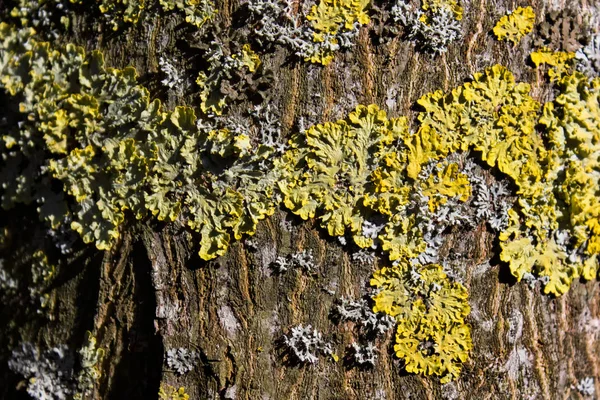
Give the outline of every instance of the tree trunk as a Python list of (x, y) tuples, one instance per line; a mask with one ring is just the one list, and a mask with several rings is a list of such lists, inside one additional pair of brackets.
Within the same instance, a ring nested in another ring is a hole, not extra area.
[[(334, 352), (343, 358), (349, 345), (356, 340), (357, 328), (352, 322), (336, 323), (329, 314), (336, 300), (364, 296), (372, 272), (386, 262), (378, 259), (372, 266), (353, 262), (349, 253), (313, 221), (300, 221), (283, 208), (261, 223), (251, 245), (245, 240), (234, 242), (226, 254), (209, 263), (198, 258), (198, 237), (184, 229), (152, 221), (134, 222), (132, 217), (113, 249), (102, 253), (82, 245), (50, 288), (51, 304), (41, 315), (21, 307), (18, 298), (6, 302), (2, 312), (1, 393), (5, 399), (25, 398), (22, 378), (5, 367), (13, 348), (26, 340), (46, 348), (64, 343), (77, 350), (84, 343), (86, 331), (90, 331), (104, 350), (100, 378), (90, 399), (156, 399), (161, 385), (184, 387), (191, 399), (567, 399), (585, 398), (574, 388), (583, 377), (595, 377), (596, 392), (600, 394), (600, 324), (600, 293), (597, 282), (575, 282), (566, 294), (558, 298), (547, 296), (523, 283), (515, 283), (507, 267), (498, 260), (497, 236), (482, 224), (470, 232), (452, 232), (442, 248), (454, 251), (463, 266), (464, 285), (468, 289), (473, 350), (457, 381), (440, 385), (439, 379), (406, 373), (393, 351), (393, 329), (378, 343), (379, 357), (373, 369), (363, 369), (322, 357), (316, 365), (299, 365), (288, 360), (281, 338), (298, 324), (313, 326), (334, 344)], [(417, 98), (436, 89), (449, 90), (494, 63), (505, 65), (519, 81), (532, 83), (532, 96), (543, 103), (552, 96), (552, 86), (526, 61), (534, 46), (531, 34), (515, 47), (495, 39), (491, 31), (498, 18), (519, 4), (504, 0), (464, 0), (463, 39), (450, 45), (448, 53), (436, 57), (417, 51), (414, 43), (397, 36), (382, 44), (377, 38), (377, 20), (362, 27), (354, 49), (337, 53), (334, 62), (324, 67), (289, 58), (289, 51), (279, 45), (274, 52), (261, 55), (266, 68), (275, 72), (268, 102), (279, 112), (286, 134), (297, 131), (300, 117), (315, 124), (344, 118), (357, 104), (377, 104), (392, 116), (415, 117), (413, 107)], [(98, 12), (90, 10), (88, 14), (77, 16), (71, 33), (58, 39), (103, 51), (107, 65), (118, 68), (133, 65), (153, 96), (163, 98), (166, 108), (197, 102), (192, 93), (178, 96), (161, 88), (158, 61), (161, 54), (181, 54), (187, 67), (196, 68), (197, 60), (184, 58), (189, 52), (182, 16), (151, 12), (135, 26), (115, 32), (103, 24)], [(4, 213), (2, 219), (23, 231), (13, 237), (12, 248), (25, 248), (46, 232), (36, 223), (33, 209), (25, 208)], [(311, 248), (318, 269), (313, 275), (294, 270), (276, 275), (270, 268), (276, 257)], [(181, 347), (196, 350), (201, 356), (196, 368), (181, 377), (166, 365), (166, 351)], [(238, 1), (219, 0), (216, 23), (227, 28), (237, 25)], [(539, 20), (551, 9), (567, 7), (566, 0), (538, 0), (530, 2)], [(248, 102), (231, 106), (230, 116), (249, 108)], [(587, 0), (579, 0), (573, 9), (589, 10), (591, 6)]]

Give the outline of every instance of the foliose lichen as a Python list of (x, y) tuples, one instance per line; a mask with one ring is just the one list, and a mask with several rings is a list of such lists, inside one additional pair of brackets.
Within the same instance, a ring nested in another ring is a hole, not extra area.
[(499, 41), (509, 41), (516, 45), (526, 35), (532, 31), (535, 21), (535, 14), (532, 6), (526, 7), (519, 7), (506, 15), (502, 16), (493, 29), (493, 31)]
[[(97, 0), (99, 10), (111, 26), (113, 30), (117, 30), (127, 25), (137, 24), (150, 7), (148, 0)], [(159, 0), (159, 4), (163, 11), (167, 12), (175, 10), (185, 13), (185, 21), (199, 29), (209, 21), (213, 19), (216, 14), (216, 9), (212, 0)], [(83, 4), (83, 0), (70, 0), (72, 3)]]
[(397, 356), (404, 360), (406, 370), (409, 372), (440, 376), (442, 383), (455, 379), (460, 373), (462, 363), (466, 361), (472, 346), (470, 329), (464, 320), (471, 310), (467, 300), (468, 295), (466, 289), (459, 283), (451, 282), (443, 272), (440, 265), (432, 264), (416, 267), (406, 263), (400, 263), (391, 267), (385, 267), (374, 273), (371, 284), (380, 290), (373, 296), (375, 312), (383, 312), (395, 318), (397, 322), (396, 342), (393, 348)]
[(579, 393), (584, 396), (593, 396), (595, 393), (594, 378), (592, 377), (585, 377), (580, 380), (577, 385), (576, 388)]
[(52, 40), (57, 39), (61, 31), (70, 27), (71, 23), (70, 17), (72, 13), (72, 3), (78, 3), (76, 1), (54, 0), (19, 0), (17, 5), (11, 10), (10, 16), (18, 20), (21, 26), (34, 28), (40, 34)]
[(376, 363), (378, 356), (378, 350), (373, 342), (369, 342), (363, 345), (355, 342), (351, 343), (351, 355), (353, 362), (359, 366), (366, 367), (374, 367)]
[(79, 351), (80, 358), (78, 369), (75, 368), (75, 357), (72, 351), (65, 345), (56, 346), (40, 353), (36, 346), (31, 343), (24, 343), (18, 348), (12, 351), (12, 356), (8, 363), (10, 369), (28, 379), (27, 392), (31, 397), (37, 400), (62, 400), (87, 398), (100, 376), (98, 365), (104, 354), (103, 349), (97, 349), (95, 339), (89, 331), (87, 343)]
[(197, 28), (200, 28), (213, 19), (217, 13), (217, 11), (212, 0), (159, 0), (159, 3), (164, 11), (171, 11), (175, 9), (184, 12), (186, 21)]
[(283, 342), (287, 348), (289, 355), (294, 358), (296, 362), (311, 364), (316, 364), (318, 361), (318, 355), (332, 356), (333, 352), (331, 344), (323, 339), (322, 334), (315, 329), (310, 325), (305, 326), (299, 325), (292, 328), (290, 334), (283, 336)]
[[(196, 82), (200, 88), (200, 108), (202, 112), (210, 116), (222, 114), (224, 109), (230, 100), (245, 90), (246, 81), (258, 80), (262, 71), (258, 72), (262, 62), (259, 57), (251, 48), (249, 44), (244, 44), (237, 52), (217, 39), (213, 39), (207, 51), (206, 58), (209, 64), (206, 72), (202, 71), (198, 74)], [(253, 77), (254, 73), (258, 76)], [(240, 47), (234, 45), (230, 42), (235, 47)]]
[(167, 355), (166, 360), (168, 367), (176, 371), (179, 375), (183, 375), (193, 370), (195, 367), (199, 359), (199, 355), (196, 351), (183, 348), (174, 348), (167, 351)]
[(572, 71), (573, 66), (576, 55), (575, 53), (562, 51), (552, 51), (547, 47), (543, 47), (529, 54), (532, 61), (538, 68), (542, 65), (547, 65), (551, 67), (548, 71), (548, 75), (551, 81), (555, 81), (564, 75)]
[(327, 65), (333, 61), (335, 52), (342, 48), (347, 48), (351, 47), (361, 25), (368, 24), (370, 19), (366, 11), (370, 5), (370, 0), (342, 0), (338, 1), (322, 0), (311, 8), (310, 12), (306, 16), (306, 21), (296, 18), (291, 11), (291, 3), (277, 0), (248, 0), (247, 5), (254, 18), (253, 27), (253, 32), (258, 35), (262, 44), (267, 46), (274, 43), (278, 43), (287, 46), (298, 56), (309, 62)]
[(600, 76), (600, 33), (593, 36), (588, 44), (576, 51), (577, 70), (591, 77)]
[(76, 378), (77, 391), (73, 398), (77, 400), (89, 397), (91, 393), (101, 376), (100, 362), (101, 362), (105, 354), (104, 349), (97, 347), (97, 340), (88, 330), (87, 335), (87, 340), (83, 347), (78, 351), (80, 364), (80, 368)]
[(334, 305), (332, 311), (336, 318), (341, 322), (351, 321), (358, 325), (361, 330), (360, 334), (366, 338), (372, 340), (379, 336), (383, 335), (394, 326), (395, 322), (393, 318), (384, 313), (377, 313), (373, 311), (368, 301), (364, 298), (354, 300), (343, 297)]
[[(140, 220), (151, 215), (160, 220), (173, 221), (182, 213), (182, 222), (199, 233), (201, 240), (201, 257), (208, 260), (225, 253), (232, 235), (237, 238), (253, 233), (257, 222), (274, 212), (277, 197), (272, 194), (278, 174), (270, 155), (280, 151), (269, 145), (253, 145), (247, 131), (235, 133), (216, 122), (198, 120), (192, 108), (178, 107), (170, 112), (163, 112), (158, 100), (151, 101), (147, 90), (137, 84), (134, 68), (119, 70), (106, 67), (99, 51), (86, 55), (83, 49), (70, 45), (58, 50), (34, 39), (32, 29), (17, 30), (3, 23), (0, 27), (0, 71), (3, 87), (9, 95), (18, 99), (11, 118), (20, 118), (4, 133), (0, 145), (4, 156), (0, 167), (3, 179), (2, 206), (6, 209), (18, 203), (37, 203), (40, 217), (56, 230), (64, 221), (70, 221), (70, 228), (79, 233), (85, 243), (94, 242), (99, 250), (109, 249), (119, 238), (119, 230), (129, 214)], [(57, 192), (52, 188), (56, 181), (62, 183), (64, 192)], [(239, 63), (250, 63), (243, 57)]]
[(13, 371), (23, 376), (28, 380), (27, 387), (27, 392), (33, 399), (40, 400), (48, 400), (52, 399), (61, 400), (69, 400), (75, 391), (73, 380), (73, 372), (74, 360), (73, 355), (69, 353), (67, 346), (63, 345), (55, 347), (40, 353), (36, 347), (30, 343), (23, 343), (20, 348), (12, 351), (12, 356), (8, 363), (9, 368)]
[(288, 271), (289, 269), (294, 268), (300, 269), (308, 274), (312, 274), (317, 270), (317, 266), (314, 260), (314, 257), (311, 250), (302, 250), (302, 251), (293, 253), (286, 257), (280, 256), (275, 260), (272, 266), (275, 272), (280, 274)]
[(405, 35), (408, 39), (416, 40), (421, 49), (434, 54), (446, 53), (449, 44), (458, 40), (461, 36), (461, 27), (460, 22), (462, 19), (463, 9), (456, 0), (423, 0), (420, 10), (411, 6), (403, 0), (397, 0), (391, 9), (390, 14), (394, 23), (403, 25), (406, 30)]
[(167, 384), (161, 384), (158, 395), (159, 400), (189, 400), (190, 396), (186, 392), (184, 387), (177, 388), (171, 385)]

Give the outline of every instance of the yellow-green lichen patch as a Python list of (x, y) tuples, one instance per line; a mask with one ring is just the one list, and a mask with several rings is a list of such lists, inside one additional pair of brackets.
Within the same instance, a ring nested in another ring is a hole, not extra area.
[[(352, 236), (354, 243), (363, 248), (381, 246), (391, 260), (407, 260), (419, 257), (427, 248), (422, 225), (428, 223), (441, 208), (457, 208), (471, 197), (471, 189), (468, 177), (460, 172), (457, 164), (447, 159), (429, 164), (431, 159), (440, 159), (443, 154), (437, 148), (437, 143), (424, 133), (434, 131), (430, 128), (421, 130), (414, 135), (409, 132), (405, 118), (388, 119), (385, 113), (374, 105), (357, 107), (345, 120), (314, 126), (292, 138), (290, 142), (291, 148), (284, 154), (282, 168), (288, 178), (280, 184), (284, 204), (289, 210), (305, 219), (317, 217), (331, 236)], [(428, 165), (421, 174), (422, 164)]]
[[(99, 4), (99, 9), (111, 24), (114, 30), (116, 30), (124, 24), (136, 24), (145, 8), (146, 7), (145, 0), (101, 0)], [(82, 0), (78, 0), (77, 2), (82, 3)]]
[[(215, 40), (211, 44), (207, 57), (209, 64), (208, 70), (199, 73), (196, 82), (200, 89), (200, 108), (202, 112), (208, 115), (221, 115), (228, 104), (228, 98), (234, 96), (233, 90), (245, 90), (242, 86), (247, 78), (244, 76), (247, 74), (251, 76), (250, 80), (260, 81), (261, 75), (259, 70), (262, 63), (258, 55), (251, 48), (249, 44), (245, 44), (238, 50), (229, 56), (223, 44)], [(235, 86), (236, 82), (240, 84), (234, 88), (224, 89), (224, 85), (231, 86)]]
[(372, 1), (369, 0), (320, 0), (317, 5), (312, 6), (310, 13), (306, 17), (310, 22), (313, 33), (313, 41), (318, 44), (322, 44), (317, 51), (305, 60), (327, 66), (333, 59), (335, 49), (339, 47), (339, 35), (346, 32), (350, 32), (358, 26), (369, 23), (370, 19), (367, 13), (367, 9)]
[(453, 380), (460, 374), (462, 363), (466, 361), (472, 346), (470, 328), (464, 320), (470, 311), (467, 291), (460, 283), (452, 282), (443, 271), (440, 265), (432, 264), (421, 266), (414, 266), (407, 263), (400, 263), (392, 267), (385, 267), (375, 272), (370, 283), (379, 290), (374, 297), (374, 312), (383, 312), (395, 318), (397, 322), (396, 342), (394, 348), (396, 355), (405, 361), (405, 367), (408, 372), (440, 376), (442, 384)]
[(103, 348), (98, 348), (96, 338), (88, 330), (86, 343), (84, 345), (78, 352), (80, 356), (80, 366), (81, 368), (77, 376), (77, 393), (73, 396), (74, 400), (79, 400), (91, 395), (91, 392), (101, 377), (101, 373), (100, 364), (104, 356), (105, 352)]
[(438, 169), (437, 173), (430, 175), (426, 181), (421, 183), (422, 194), (429, 198), (428, 205), (431, 212), (435, 212), (441, 205), (446, 204), (449, 197), (456, 197), (464, 202), (471, 196), (471, 187), (467, 175), (458, 172), (458, 164), (452, 163)]
[[(526, 274), (536, 273), (546, 281), (545, 292), (560, 295), (568, 289), (572, 280), (580, 276), (593, 277), (597, 271), (595, 227), (596, 215), (592, 200), (598, 193), (597, 161), (595, 157), (600, 119), (598, 100), (598, 82), (587, 80), (582, 74), (566, 75), (562, 72), (555, 75), (561, 92), (555, 101), (546, 104), (541, 119), (539, 113), (540, 105), (529, 96), (529, 85), (516, 83), (512, 74), (503, 67), (495, 66), (447, 94), (438, 92), (424, 96), (417, 102), (426, 109), (419, 116), (422, 125), (416, 135), (423, 135), (427, 140), (417, 140), (411, 150), (409, 170), (413, 177), (420, 169), (420, 160), (439, 157), (451, 151), (473, 149), (477, 150), (484, 161), (512, 178), (517, 187), (518, 205), (511, 211), (508, 226), (500, 235), (502, 251), (500, 258), (509, 263), (512, 273), (520, 280)], [(543, 127), (547, 136), (546, 144), (535, 128), (538, 123)], [(535, 61), (544, 62), (548, 55), (541, 53), (534, 56)], [(567, 53), (560, 57), (568, 62), (571, 58)]]
[[(99, 10), (110, 24), (113, 30), (117, 30), (122, 27), (128, 25), (137, 24), (150, 7), (150, 3), (146, 0), (97, 0)], [(169, 11), (176, 10), (184, 12), (186, 22), (199, 28), (213, 19), (216, 14), (216, 10), (212, 0), (159, 0), (159, 4), (164, 11)], [(71, 3), (84, 4), (84, 0), (70, 0)]]
[(160, 400), (189, 400), (190, 396), (186, 392), (184, 387), (177, 388), (171, 385), (167, 384), (161, 384), (158, 395)]
[(547, 47), (543, 47), (531, 53), (530, 56), (533, 63), (538, 67), (542, 65), (547, 65), (551, 67), (548, 72), (548, 75), (551, 81), (555, 82), (562, 76), (568, 73), (572, 72), (575, 59), (575, 53), (560, 51), (552, 51)]
[(532, 31), (535, 20), (535, 14), (532, 6), (526, 7), (519, 7), (509, 14), (502, 16), (493, 29), (493, 31), (499, 41), (510, 41), (515, 45), (526, 35)]
[(165, 11), (170, 11), (176, 9), (184, 12), (186, 21), (198, 28), (202, 27), (205, 24), (213, 19), (217, 12), (214, 6), (213, 1), (209, 0), (159, 0), (159, 3)]
[(561, 263), (540, 265), (543, 274), (550, 277), (550, 287), (546, 286), (546, 291), (560, 294), (566, 291), (571, 280), (580, 276), (589, 279), (595, 278), (598, 267), (596, 259), (600, 251), (600, 209), (596, 203), (600, 192), (600, 166), (597, 155), (600, 150), (600, 78), (590, 79), (580, 73), (562, 76), (557, 84), (560, 91), (556, 99), (552, 102), (545, 104), (540, 123), (545, 129), (550, 146), (549, 183), (553, 185), (555, 198), (556, 210), (553, 214), (560, 218), (557, 229), (565, 230), (556, 233), (557, 241), (563, 242), (563, 252), (555, 251), (551, 248), (552, 242), (547, 243), (541, 255), (550, 252), (567, 265), (569, 271), (573, 270), (566, 281), (566, 287), (560, 284)]
[(566, 292), (575, 278), (594, 279), (598, 270), (598, 212), (596, 200), (600, 192), (599, 183), (600, 179), (597, 156), (600, 127), (599, 80), (590, 80), (580, 73), (561, 76), (557, 83), (560, 93), (554, 101), (545, 104), (539, 123), (544, 128), (548, 145), (548, 149), (544, 167), (543, 180), (538, 186), (538, 190), (526, 192), (519, 200), (519, 207), (511, 213), (508, 227), (500, 236), (502, 250), (501, 258), (509, 263), (512, 273), (520, 280), (526, 273), (535, 273), (545, 280), (544, 292), (559, 295)]
[[(150, 118), (147, 90), (136, 85), (134, 69), (114, 70), (105, 68), (101, 54), (95, 52), (87, 57), (81, 48), (68, 45), (61, 51), (51, 49), (47, 43), (38, 43), (31, 39), (27, 41), (30, 51), (23, 51), (17, 47), (6, 46), (1, 51), (6, 55), (12, 55), (11, 60), (1, 66), (3, 85), (9, 93), (20, 97), (19, 112), (28, 118), (19, 131), (3, 136), (3, 142), (12, 149), (6, 156), (17, 155), (17, 149), (7, 144), (16, 143), (21, 152), (34, 150), (39, 152), (48, 151), (47, 172), (41, 181), (47, 183), (51, 177), (62, 181), (66, 192), (75, 198), (76, 203), (71, 209), (76, 216), (71, 223), (72, 228), (80, 233), (86, 243), (95, 242), (98, 248), (107, 250), (118, 237), (118, 228), (124, 218), (123, 212), (129, 208), (139, 218), (145, 214), (141, 188), (147, 173), (151, 146), (140, 140), (146, 133), (141, 125), (131, 124), (131, 119), (147, 113)], [(63, 211), (62, 204), (47, 208), (46, 199), (32, 180), (29, 185), (38, 190), (37, 199), (48, 210)], [(44, 216), (53, 225), (64, 219), (63, 215), (48, 214)], [(6, 38), (18, 38), (4, 24), (1, 29)], [(146, 118), (139, 118), (140, 124)]]
[(414, 145), (411, 149), (411, 174), (419, 173), (421, 164), (429, 158), (439, 158), (453, 151), (474, 149), (480, 152), (481, 158), (491, 166), (496, 166), (515, 181), (519, 187), (519, 194), (535, 190), (535, 183), (542, 179), (541, 161), (546, 155), (541, 139), (535, 130), (540, 105), (529, 96), (529, 85), (515, 82), (513, 75), (505, 68), (497, 65), (474, 75), (473, 80), (447, 93), (439, 91), (424, 96), (417, 102), (426, 110), (417, 117), (421, 123)]
[[(2, 85), (8, 94), (19, 99), (13, 114), (21, 119), (2, 136), (1, 144), (4, 158), (0, 167), (3, 179), (2, 206), (7, 209), (17, 203), (37, 201), (40, 216), (56, 229), (65, 220), (80, 235), (85, 243), (94, 243), (99, 250), (109, 249), (118, 240), (120, 228), (130, 214), (139, 220), (151, 214), (160, 220), (174, 221), (178, 216), (201, 237), (201, 257), (208, 260), (225, 253), (232, 236), (238, 239), (245, 234), (253, 234), (258, 221), (273, 213), (276, 202), (273, 191), (277, 177), (269, 157), (275, 152), (273, 145), (254, 145), (246, 132), (235, 132), (205, 125), (200, 129), (196, 126), (197, 120), (193, 109), (180, 107), (169, 113), (162, 112), (158, 100), (150, 101), (148, 91), (137, 84), (134, 68), (119, 70), (105, 67), (101, 53), (85, 54), (83, 49), (70, 45), (57, 49), (34, 40), (30, 30), (16, 30), (3, 23), (0, 27), (0, 74)], [(259, 62), (250, 53), (238, 60), (248, 68), (255, 68)], [(58, 181), (69, 199), (54, 191)]]
[(402, 177), (403, 161), (398, 151), (398, 138), (407, 135), (406, 119), (388, 119), (385, 112), (372, 105), (357, 107), (346, 120), (314, 126), (290, 140), (291, 149), (284, 155), (282, 166), (288, 172), (288, 180), (280, 185), (286, 207), (304, 219), (313, 218), (318, 214), (322, 225), (332, 236), (343, 236), (347, 230), (353, 235), (356, 243), (363, 247), (371, 246), (373, 241), (362, 234), (364, 222), (375, 212), (392, 217), (393, 210), (407, 203), (408, 187), (404, 187)]
[(452, 12), (456, 20), (458, 21), (462, 20), (463, 14), (463, 9), (457, 0), (423, 0), (421, 7), (423, 11), (428, 12), (437, 13), (441, 9), (445, 7), (449, 8)]

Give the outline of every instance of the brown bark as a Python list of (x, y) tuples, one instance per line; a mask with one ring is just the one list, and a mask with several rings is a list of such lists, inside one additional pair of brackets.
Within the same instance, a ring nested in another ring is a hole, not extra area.
[[(260, 224), (255, 239), (258, 249), (252, 250), (243, 242), (234, 243), (226, 255), (206, 264), (196, 256), (198, 240), (187, 231), (153, 223), (129, 224), (116, 248), (103, 254), (83, 249), (53, 290), (55, 301), (50, 320), (5, 309), (2, 314), (8, 326), (1, 338), (3, 361), (9, 356), (9, 350), (23, 339), (49, 345), (64, 343), (79, 347), (89, 329), (106, 352), (95, 398), (155, 399), (161, 383), (185, 387), (191, 399), (482, 399), (573, 399), (584, 398), (573, 388), (582, 377), (593, 376), (600, 394), (600, 341), (600, 292), (597, 282), (575, 282), (568, 293), (558, 299), (546, 296), (522, 283), (515, 285), (495, 257), (498, 243), (483, 224), (471, 232), (454, 232), (444, 247), (454, 250), (464, 262), (465, 285), (470, 294), (472, 336), (474, 349), (458, 380), (443, 386), (434, 378), (406, 374), (393, 354), (392, 331), (379, 346), (380, 357), (374, 370), (363, 370), (322, 358), (316, 366), (300, 366), (287, 362), (278, 341), (295, 324), (312, 325), (334, 342), (336, 353), (341, 355), (357, 335), (352, 323), (335, 324), (328, 315), (334, 301), (342, 296), (359, 297), (376, 266), (352, 263), (349, 255), (312, 222), (295, 223), (290, 231), (283, 222), (293, 218), (282, 210)], [(500, 15), (520, 4), (504, 0), (477, 0), (465, 2), (464, 38), (451, 46), (447, 54), (435, 58), (415, 51), (413, 43), (397, 38), (383, 45), (374, 40), (373, 25), (363, 27), (355, 50), (339, 54), (331, 65), (322, 67), (287, 60), (285, 48), (262, 57), (277, 79), (269, 92), (287, 130), (291, 133), (302, 116), (321, 123), (344, 117), (355, 104), (377, 103), (393, 115), (413, 116), (412, 105), (422, 95), (435, 89), (451, 89), (479, 70), (497, 63), (507, 66), (519, 81), (531, 82), (533, 97), (544, 102), (551, 92), (543, 77), (525, 63), (532, 48), (531, 34), (514, 48), (493, 38), (490, 31)], [(184, 48), (180, 18), (152, 15), (125, 33), (102, 32), (92, 16), (80, 17), (69, 40), (105, 52), (107, 64), (116, 67), (135, 66), (144, 82), (156, 96), (164, 98), (167, 107), (192, 102), (192, 97), (176, 98), (161, 91), (157, 77), (158, 56), (167, 49)], [(319, 268), (313, 277), (295, 270), (277, 277), (267, 267), (277, 256), (304, 249), (312, 249)], [(164, 361), (166, 350), (178, 347), (194, 348), (201, 354), (201, 365), (182, 377), (169, 370)], [(220, 24), (230, 25), (238, 2), (218, 1)], [(15, 398), (17, 377), (3, 369), (6, 385), (0, 392), (6, 398)], [(539, 0), (530, 2), (540, 17), (553, 5), (565, 8), (566, 1)], [(248, 106), (242, 103), (232, 108), (232, 114)]]

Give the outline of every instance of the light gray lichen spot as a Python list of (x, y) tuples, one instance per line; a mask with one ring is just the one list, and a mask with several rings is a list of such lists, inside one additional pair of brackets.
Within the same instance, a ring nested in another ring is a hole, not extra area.
[(518, 378), (520, 371), (531, 368), (532, 364), (531, 360), (531, 356), (528, 352), (525, 347), (520, 346), (514, 348), (510, 354), (508, 359), (504, 366), (507, 373), (510, 379), (514, 381)]
[(513, 309), (510, 316), (508, 319), (509, 327), (507, 335), (507, 339), (509, 343), (514, 344), (517, 340), (521, 338), (523, 330), (523, 316), (517, 309)]
[(232, 337), (236, 335), (238, 330), (240, 326), (239, 322), (235, 316), (232, 309), (227, 305), (223, 305), (219, 308), (217, 313), (220, 321), (221, 326), (226, 330), (228, 336)]
[(224, 396), (225, 399), (235, 400), (237, 395), (237, 385), (234, 385), (226, 389)]

